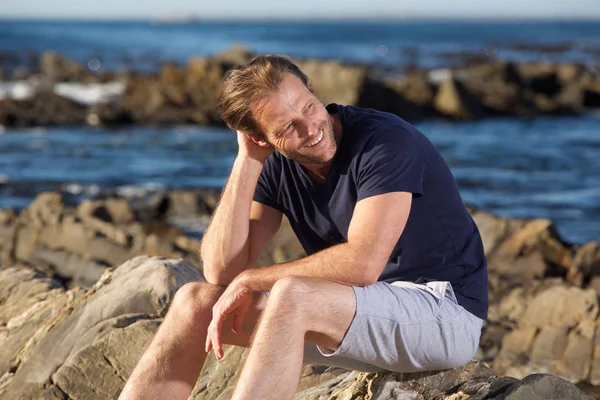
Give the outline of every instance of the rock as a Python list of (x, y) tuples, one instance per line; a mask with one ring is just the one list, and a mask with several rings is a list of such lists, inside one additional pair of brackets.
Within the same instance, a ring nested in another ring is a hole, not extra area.
[(40, 61), (40, 69), (42, 74), (56, 81), (71, 81), (75, 82), (81, 80), (84, 75), (84, 69), (82, 65), (73, 61), (67, 59), (61, 56), (57, 53), (53, 51), (47, 51), (42, 54)]
[(494, 296), (505, 293), (512, 288), (535, 279), (551, 276), (565, 276), (572, 262), (572, 248), (563, 242), (550, 220), (542, 219), (536, 219), (525, 223), (522, 228), (513, 233), (500, 243), (495, 246), (493, 251), (488, 254), (488, 263), (491, 279), (496, 273), (501, 279), (491, 288)]
[(64, 126), (83, 125), (86, 121), (86, 107), (72, 100), (57, 95), (52, 92), (39, 92), (32, 99), (24, 100), (18, 100), (8, 99), (0, 100), (0, 125), (13, 128), (20, 128), (40, 126)]
[(595, 79), (583, 87), (584, 91), (583, 96), (584, 96), (583, 101), (584, 107), (595, 108), (600, 108), (600, 77), (596, 76)]
[(169, 85), (176, 85), (181, 86), (184, 84), (186, 75), (185, 70), (178, 67), (172, 62), (166, 62), (163, 66), (160, 72), (160, 79), (164, 84)]
[(326, 105), (330, 103), (337, 103), (347, 105), (357, 105), (361, 96), (361, 91), (364, 90), (364, 83), (368, 71), (366, 67), (358, 66), (346, 66), (334, 61), (321, 61), (308, 60), (304, 61), (296, 61), (300, 69), (308, 76), (316, 96)]
[(403, 90), (402, 83), (391, 81), (383, 81), (367, 75), (362, 88), (360, 96), (357, 101), (357, 107), (373, 108), (378, 110), (395, 114), (408, 121), (421, 120), (428, 112), (437, 114), (433, 110), (429, 111), (406, 99), (401, 91)]
[[(507, 295), (498, 306), (492, 305), (489, 320), (501, 325), (508, 326), (507, 332), (502, 338), (502, 344), (497, 356), (493, 362), (495, 372), (521, 378), (532, 373), (541, 372), (554, 374), (578, 383), (587, 381), (595, 363), (596, 356), (593, 350), (596, 338), (598, 310), (598, 300), (596, 292), (590, 289), (586, 290), (566, 284), (562, 280), (557, 278), (533, 285), (529, 288), (517, 288)], [(493, 347), (488, 343), (487, 348)]]
[(455, 119), (475, 119), (483, 117), (485, 112), (480, 101), (467, 91), (464, 84), (452, 75), (443, 81), (435, 97), (434, 105), (437, 110), (448, 117)]
[(248, 63), (253, 58), (253, 54), (241, 43), (237, 43), (233, 45), (232, 44), (231, 48), (223, 52), (219, 53), (215, 56), (215, 60), (221, 63), (233, 66), (238, 65), (244, 65)]
[(59, 223), (63, 215), (65, 208), (61, 194), (54, 192), (45, 192), (38, 195), (30, 205), (23, 212), (20, 217), (20, 222), (29, 225), (34, 228), (39, 228), (48, 225), (55, 225)]
[(594, 336), (596, 328), (595, 322), (590, 320), (583, 320), (577, 326), (569, 335), (564, 355), (554, 369), (554, 373), (574, 383), (578, 383), (587, 379), (591, 370), (592, 358), (594, 343)]
[(558, 377), (546, 374), (533, 374), (526, 377), (520, 382), (515, 385), (506, 395), (505, 400), (560, 400), (564, 399), (577, 400), (593, 400), (592, 397), (584, 393), (569, 381), (562, 379)]
[(79, 286), (85, 288), (91, 287), (102, 275), (106, 271), (107, 265), (93, 260), (86, 260), (76, 254), (70, 253), (63, 251), (56, 251), (43, 248), (38, 250), (29, 257), (29, 260), (36, 265), (48, 265), (47, 274), (51, 277), (55, 276), (60, 278), (69, 280), (69, 286)]
[(107, 104), (102, 103), (91, 106), (89, 109), (86, 116), (86, 121), (88, 125), (95, 126), (116, 126), (129, 125), (134, 123), (134, 120), (128, 111), (117, 105), (109, 103)]
[(433, 102), (435, 94), (435, 88), (429, 80), (427, 74), (421, 71), (413, 71), (408, 73), (404, 82), (398, 86), (399, 91), (404, 97), (408, 101), (420, 107), (429, 108), (431, 113), (433, 110)]
[(8, 209), (6, 210), (0, 210), (0, 265), (5, 264), (7, 265), (13, 262), (14, 244), (14, 239), (17, 228), (18, 215), (14, 209)]
[(94, 204), (99, 207), (93, 210), (93, 215), (108, 222), (118, 225), (130, 224), (136, 220), (135, 212), (131, 207), (127, 199), (121, 198), (108, 198)]
[(577, 249), (572, 262), (568, 269), (567, 278), (568, 281), (574, 284), (581, 285), (586, 281), (594, 278), (598, 275), (600, 275), (600, 245), (596, 242), (592, 241)]
[(541, 292), (528, 302), (527, 306), (522, 318), (521, 325), (538, 329), (545, 327), (568, 328), (573, 328), (582, 321), (589, 320), (594, 321), (598, 314), (598, 301), (596, 293), (592, 290), (585, 290), (572, 286), (560, 285), (556, 285)]
[[(9, 382), (5, 382), (0, 391), (1, 398), (20, 398), (26, 389), (46, 387), (51, 381), (71, 398), (90, 396), (94, 398), (111, 398), (122, 389), (125, 377), (129, 374), (158, 326), (155, 320), (163, 317), (177, 289), (187, 282), (201, 279), (201, 275), (191, 264), (180, 261), (170, 261), (145, 257), (139, 257), (129, 261), (112, 271), (107, 271), (92, 289), (73, 303), (64, 308), (55, 317), (44, 320), (26, 346), (19, 351), (19, 362)], [(96, 374), (97, 380), (86, 379), (88, 373)]]

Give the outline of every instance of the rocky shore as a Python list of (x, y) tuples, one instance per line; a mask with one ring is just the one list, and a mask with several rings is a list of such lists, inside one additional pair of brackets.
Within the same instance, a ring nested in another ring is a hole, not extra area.
[[(6, 209), (0, 211), (0, 399), (115, 399), (132, 370), (162, 320), (178, 288), (190, 281), (201, 279), (202, 263), (198, 256), (199, 240), (168, 222), (179, 218), (207, 221), (219, 199), (216, 190), (197, 190), (162, 192), (143, 202), (131, 202), (124, 198), (91, 199), (69, 207), (59, 193), (42, 193), (22, 212)], [(507, 219), (470, 207), (470, 211), (482, 233), (490, 271), (490, 315), (484, 326), (480, 349), (473, 362), (457, 370), (417, 375), (389, 374), (365, 374), (316, 366), (306, 366), (296, 399), (587, 399), (600, 393), (600, 326), (599, 322), (600, 244), (570, 244), (561, 239), (548, 219)], [(232, 346), (219, 364), (212, 357), (199, 378), (193, 394), (193, 399), (228, 399), (245, 352)], [(286, 222), (259, 260), (260, 266), (302, 257), (303, 252)]]
[[(357, 65), (344, 65), (336, 61), (295, 60), (311, 79), (317, 95), (326, 103), (330, 102), (376, 108), (394, 113), (410, 121), (431, 118), (466, 120), (503, 116), (531, 117), (541, 115), (579, 115), (590, 109), (600, 109), (600, 70), (587, 65), (572, 63), (555, 64), (544, 62), (518, 63), (496, 60), (490, 57), (472, 58), (465, 66), (434, 70), (409, 69), (384, 73), (373, 66)], [(166, 62), (154, 73), (127, 71), (94, 72), (87, 67), (52, 52), (40, 54), (38, 67), (33, 71), (13, 70), (0, 73), (0, 125), (8, 128), (19, 127), (67, 125), (107, 126), (137, 124), (185, 124), (222, 125), (216, 104), (220, 89), (220, 82), (225, 72), (235, 65), (246, 63), (253, 55), (243, 47), (237, 47), (211, 58), (190, 58), (184, 66)]]

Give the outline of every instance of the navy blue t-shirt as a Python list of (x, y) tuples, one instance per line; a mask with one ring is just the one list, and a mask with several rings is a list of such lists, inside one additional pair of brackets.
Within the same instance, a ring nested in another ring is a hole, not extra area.
[(455, 180), (443, 158), (429, 140), (414, 127), (395, 115), (374, 110), (332, 104), (327, 107), (330, 114), (337, 113), (342, 124), (342, 138), (325, 183), (314, 183), (301, 165), (284, 157), (277, 150), (267, 158), (257, 184), (254, 200), (282, 211), (290, 221), (292, 228), (308, 255), (347, 241), (349, 224), (357, 202), (368, 197), (391, 192), (413, 192), (413, 200), (407, 224), (385, 267), (378, 280), (389, 282), (401, 280), (422, 283), (429, 281), (450, 281), (460, 303), (468, 311), (482, 319), (487, 318), (488, 302), (487, 263), (479, 231), (461, 199)]

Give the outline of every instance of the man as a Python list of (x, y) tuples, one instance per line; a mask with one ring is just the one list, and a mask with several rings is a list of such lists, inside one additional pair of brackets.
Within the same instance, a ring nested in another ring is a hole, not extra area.
[[(230, 72), (224, 81), (220, 104), (223, 120), (237, 133), (239, 152), (201, 248), (206, 282), (187, 284), (179, 290), (158, 333), (131, 376), (120, 398), (129, 399), (185, 399), (193, 388), (207, 354), (212, 348), (219, 359), (223, 356), (222, 343), (248, 346), (252, 337), (250, 350), (233, 397), (237, 399), (292, 399), (297, 385), (303, 362), (340, 366), (356, 370), (413, 372), (457, 367), (469, 361), (477, 350), (482, 322), (487, 316), (487, 267), (479, 232), (463, 204), (451, 172), (432, 144), (416, 129), (392, 114), (333, 104), (325, 107), (314, 95), (306, 76), (286, 57), (264, 56), (256, 58), (246, 66)], [(260, 268), (251, 268), (279, 225), (285, 213), (308, 256), (296, 261)]]

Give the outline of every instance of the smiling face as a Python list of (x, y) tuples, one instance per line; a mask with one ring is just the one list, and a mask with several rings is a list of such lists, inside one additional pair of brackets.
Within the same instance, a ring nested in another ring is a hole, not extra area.
[(322, 104), (300, 79), (293, 75), (288, 73), (283, 78), (277, 92), (262, 100), (255, 109), (255, 113), (268, 142), (285, 157), (296, 161), (308, 168), (314, 167), (322, 168), (332, 161), (337, 149), (336, 137), (332, 118)]

